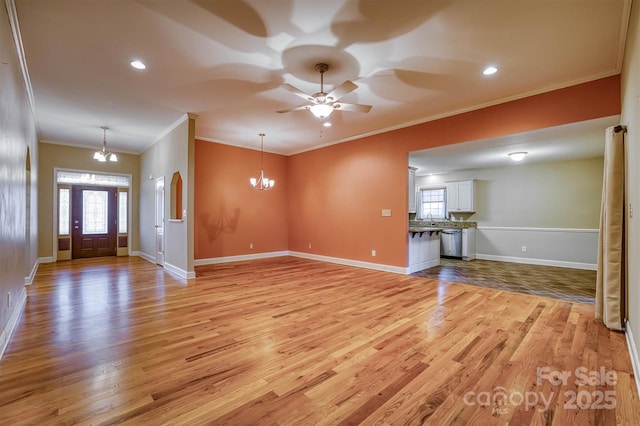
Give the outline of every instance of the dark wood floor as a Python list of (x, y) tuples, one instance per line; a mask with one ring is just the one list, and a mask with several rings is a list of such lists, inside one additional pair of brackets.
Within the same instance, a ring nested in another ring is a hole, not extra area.
[[(80, 260), (41, 265), (28, 294), (27, 305), (0, 365), (0, 425), (115, 424), (144, 425), (176, 424), (283, 425), (352, 424), (417, 425), (638, 424), (640, 408), (624, 334), (610, 331), (594, 319), (593, 306), (560, 300), (293, 258), (286, 257), (197, 268), (197, 279), (186, 282), (139, 258)], [(615, 381), (579, 383), (575, 371), (583, 366), (587, 372), (616, 372)], [(568, 379), (554, 384), (546, 376), (569, 372)]]
[(591, 304), (595, 304), (596, 280), (596, 271), (546, 266), (482, 260), (465, 261), (458, 259), (442, 258), (440, 266), (417, 272), (413, 275), (437, 280), (481, 286), (494, 289), (561, 299), (575, 302)]

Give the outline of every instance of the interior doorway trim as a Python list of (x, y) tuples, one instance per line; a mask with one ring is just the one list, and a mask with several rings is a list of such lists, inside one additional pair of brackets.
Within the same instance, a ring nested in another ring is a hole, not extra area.
[(134, 196), (132, 185), (132, 175), (124, 173), (107, 173), (98, 171), (64, 168), (55, 167), (53, 171), (52, 204), (52, 261), (56, 263), (58, 254), (58, 177), (61, 172), (77, 173), (101, 176), (113, 176), (126, 178), (129, 197), (129, 201), (127, 204), (127, 223), (128, 221), (127, 233), (128, 245), (127, 250), (128, 256), (132, 255), (131, 243), (132, 227), (132, 208)]

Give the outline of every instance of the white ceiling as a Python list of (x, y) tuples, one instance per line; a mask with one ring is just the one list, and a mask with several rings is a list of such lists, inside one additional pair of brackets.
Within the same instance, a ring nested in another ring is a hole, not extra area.
[[(619, 73), (631, 0), (460, 0), (456, 1), (304, 0), (247, 1), (179, 0), (52, 0), (46, 1), (14, 0), (35, 102), (41, 140), (83, 146), (100, 146), (103, 125), (112, 128), (107, 137), (110, 150), (139, 153), (147, 149), (187, 113), (197, 114), (196, 137), (249, 148), (259, 148), (258, 133), (265, 132), (265, 150), (291, 154), (496, 103)], [(374, 105), (370, 113), (338, 111), (331, 116), (333, 127), (326, 129), (307, 110), (278, 114), (274, 111), (302, 104), (302, 99), (279, 87), (286, 82), (310, 94), (319, 91), (319, 77), (313, 66), (320, 61), (331, 65), (325, 76), (325, 88), (329, 90), (348, 79), (360, 86), (342, 101)], [(481, 71), (490, 63), (500, 68), (497, 74), (486, 78)], [(137, 58), (148, 64), (145, 71), (134, 70), (128, 62)]]
[[(418, 168), (416, 175), (444, 174), (456, 171), (509, 166), (519, 164), (527, 164), (604, 156), (605, 128), (619, 124), (620, 115), (602, 118), (500, 137), (486, 139), (444, 146), (410, 153), (409, 158), (409, 165)], [(527, 152), (525, 159), (518, 163), (511, 160), (508, 154), (513, 152)]]

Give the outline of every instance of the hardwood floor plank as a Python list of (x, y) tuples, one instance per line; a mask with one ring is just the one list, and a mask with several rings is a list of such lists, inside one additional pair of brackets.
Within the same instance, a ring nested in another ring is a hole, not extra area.
[[(339, 424), (480, 424), (484, 425), (525, 424), (633, 424), (640, 416), (640, 406), (624, 334), (610, 331), (595, 319), (591, 305), (421, 277), (400, 275), (288, 257), (198, 267), (196, 280), (180, 280), (155, 265), (137, 258), (92, 259), (41, 265), (29, 292), (26, 306), (0, 365), (0, 424), (130, 424), (334, 425)], [(615, 397), (615, 407), (595, 409), (569, 406), (572, 394), (593, 397), (608, 391)], [(576, 372), (580, 368), (592, 373), (604, 369), (618, 374), (615, 384), (577, 383)], [(567, 381), (557, 384), (544, 374), (571, 373)], [(538, 399), (527, 405), (516, 396)]]

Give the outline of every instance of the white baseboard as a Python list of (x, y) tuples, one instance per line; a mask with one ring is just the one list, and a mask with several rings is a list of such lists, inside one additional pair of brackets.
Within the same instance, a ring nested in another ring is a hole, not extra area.
[(276, 257), (289, 256), (304, 258), (312, 260), (324, 261), (325, 262), (357, 267), (401, 274), (409, 274), (409, 268), (353, 260), (333, 257), (293, 251), (278, 251), (276, 252), (269, 252), (244, 255), (230, 256), (214, 258), (200, 259), (193, 260), (195, 266), (253, 260)]
[[(157, 265), (163, 267), (166, 271), (184, 279), (191, 279), (196, 278), (195, 271), (186, 271), (178, 267), (167, 262), (162, 265)], [(155, 257), (143, 252), (139, 251), (132, 251), (132, 255), (138, 256), (152, 263), (156, 264)]]
[(186, 279), (191, 279), (195, 278), (195, 272), (193, 271), (186, 271), (180, 268), (165, 261), (164, 265), (163, 266), (165, 270), (181, 278)]
[(293, 251), (289, 251), (290, 256), (333, 263), (350, 266), (381, 271), (385, 272), (389, 272), (406, 275), (409, 274), (409, 268), (389, 265), (379, 264), (368, 262), (339, 258), (320, 255), (306, 253)]
[(275, 252), (268, 252), (245, 255), (228, 256), (222, 257), (212, 258), (198, 259), (194, 260), (194, 266), (200, 266), (214, 264), (226, 263), (252, 260), (268, 258), (277, 257), (288, 256), (290, 252), (286, 251), (279, 251)]
[(477, 259), (516, 263), (550, 266), (578, 269), (587, 270), (597, 270), (597, 265), (595, 264), (576, 262), (562, 261), (558, 261), (546, 259), (538, 259), (517, 257), (493, 255), (482, 254), (478, 253), (476, 256)]
[(12, 313), (11, 314), (8, 322), (4, 330), (0, 334), (0, 361), (7, 347), (13, 332), (15, 329), (26, 304), (27, 295), (26, 288), (23, 287), (21, 293), (18, 297)]
[(155, 256), (152, 256), (146, 253), (139, 251), (136, 251), (132, 252), (132, 255), (138, 256), (152, 263), (155, 263)]
[(413, 265), (412, 265), (407, 269), (409, 269), (408, 273), (410, 274), (416, 272), (440, 265), (440, 258), (432, 260), (423, 262)]
[(36, 261), (29, 275), (25, 277), (25, 285), (31, 285), (33, 282), (38, 269), (40, 263), (40, 259), (36, 259)]
[(54, 257), (50, 256), (48, 257), (42, 257), (38, 258), (38, 262), (41, 264), (47, 263), (51, 263), (55, 262), (55, 261)]
[(633, 370), (637, 389), (638, 393), (640, 393), (640, 358), (639, 354), (638, 349), (635, 344), (635, 339), (631, 327), (630, 323), (627, 321), (625, 325), (625, 335), (627, 342), (629, 352)]

